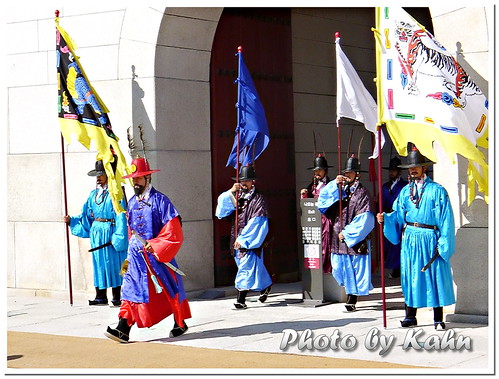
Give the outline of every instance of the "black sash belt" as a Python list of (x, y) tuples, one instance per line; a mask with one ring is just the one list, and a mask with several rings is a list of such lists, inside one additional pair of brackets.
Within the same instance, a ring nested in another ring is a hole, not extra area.
[(407, 222), (406, 223), (406, 224), (412, 226), (416, 227), (429, 229), (438, 230), (438, 227), (433, 225), (429, 225), (416, 222), (415, 223)]
[(115, 220), (113, 219), (96, 218), (95, 218), (95, 221), (102, 222), (109, 222), (114, 223)]
[(109, 246), (113, 245), (112, 244), (111, 242), (108, 242), (104, 244), (90, 249), (89, 252), (92, 252), (103, 248)]

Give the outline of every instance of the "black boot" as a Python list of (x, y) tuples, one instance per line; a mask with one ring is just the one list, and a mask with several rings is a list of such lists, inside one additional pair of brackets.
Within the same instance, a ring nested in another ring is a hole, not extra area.
[(246, 303), (245, 305), (245, 300), (246, 296), (249, 291), (248, 290), (244, 290), (242, 291), (238, 291), (238, 294), (237, 301), (234, 305), (236, 309), (246, 309), (247, 307)]
[(356, 295), (347, 294), (347, 301), (345, 305), (345, 307), (348, 312), (351, 312), (356, 311), (356, 305), (358, 298), (358, 296)]
[(443, 307), (435, 307), (433, 308), (434, 314), (434, 325), (435, 329), (437, 329), (439, 325), (443, 331), (446, 327), (444, 322), (443, 321)]
[(417, 308), (410, 307), (406, 305), (405, 304), (405, 309), (406, 315), (405, 320), (401, 321), (401, 325), (402, 327), (406, 327), (417, 326), (417, 321), (416, 316), (417, 312)]
[(270, 295), (271, 290), (271, 286), (268, 286), (268, 287), (261, 291), (260, 290), (260, 295), (261, 295), (258, 300), (259, 302), (263, 303), (267, 300), (269, 293)]
[(113, 287), (112, 290), (113, 297), (112, 302), (113, 306), (119, 307), (121, 304), (121, 286), (117, 286), (119, 287)]
[(400, 278), (400, 268), (397, 268), (392, 270), (391, 274), (389, 274), (389, 278), (392, 279)]
[(97, 287), (95, 287), (96, 291), (96, 295), (94, 300), (89, 300), (89, 304), (90, 306), (97, 305), (106, 305), (108, 304), (107, 293), (107, 289), (100, 289)]
[(131, 326), (128, 326), (127, 319), (123, 318), (122, 317), (119, 321), (118, 326), (114, 329), (113, 329), (108, 326), (107, 331), (103, 334), (107, 337), (115, 341), (122, 343), (127, 343), (129, 339), (129, 333), (131, 329)]
[(174, 320), (174, 326), (169, 335), (170, 338), (174, 338), (183, 335), (188, 329), (188, 327), (184, 320), (184, 327), (180, 327)]

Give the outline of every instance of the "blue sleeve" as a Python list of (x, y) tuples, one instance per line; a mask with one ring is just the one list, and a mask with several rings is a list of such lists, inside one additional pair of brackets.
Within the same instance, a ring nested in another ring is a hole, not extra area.
[(453, 213), (450, 201), (446, 190), (442, 187), (437, 200), (436, 201), (436, 205), (434, 209), (436, 219), (439, 232), (438, 241), (437, 243), (440, 256), (447, 262), (455, 252), (455, 226)]
[(345, 226), (342, 232), (346, 243), (348, 247), (352, 247), (366, 238), (369, 233), (373, 230), (374, 226), (374, 222), (375, 218), (373, 212), (365, 212), (358, 215), (353, 218), (353, 219), (349, 224)]
[(235, 206), (232, 200), (231, 190), (229, 190), (219, 195), (217, 202), (216, 213), (215, 211), (215, 216), (220, 219), (224, 218), (228, 216), (233, 212), (235, 211)]
[(85, 238), (89, 238), (91, 225), (92, 225), (93, 219), (91, 216), (91, 210), (89, 204), (92, 197), (95, 191), (93, 191), (90, 195), (85, 204), (83, 205), (82, 212), (79, 216), (70, 217), (70, 222), (69, 226), (72, 234), (78, 237)]
[(393, 211), (390, 213), (384, 213), (383, 232), (385, 236), (391, 243), (395, 245), (400, 243), (402, 234), (403, 228), (405, 224), (405, 212), (403, 204), (403, 195), (401, 196), (402, 190), (398, 197), (395, 200), (392, 207)]
[(263, 243), (267, 235), (268, 231), (268, 221), (267, 217), (262, 216), (258, 216), (249, 220), (248, 224), (243, 228), (238, 237), (236, 241), (240, 243), (241, 247), (247, 249), (254, 249), (260, 247)]
[[(331, 180), (325, 187), (320, 190), (318, 201), (318, 208), (320, 212), (324, 214), (331, 206), (339, 200), (339, 190), (337, 185), (336, 180)], [(343, 198), (345, 195), (343, 192)]]
[[(115, 230), (111, 238), (111, 242), (116, 251), (126, 251), (128, 247), (128, 229), (127, 225), (126, 212), (122, 212), (115, 215)], [(121, 202), (121, 206), (126, 210), (126, 205), (123, 199)]]

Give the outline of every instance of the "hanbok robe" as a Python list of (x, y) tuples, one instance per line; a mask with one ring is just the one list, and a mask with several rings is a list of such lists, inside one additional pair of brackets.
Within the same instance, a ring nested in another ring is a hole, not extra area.
[[(108, 190), (104, 190), (97, 188), (91, 192), (85, 204), (83, 205), (82, 212), (79, 216), (71, 217), (69, 226), (72, 234), (82, 238), (90, 238), (90, 247), (94, 248), (110, 242), (112, 245), (101, 248), (92, 252), (93, 274), (94, 287), (101, 289), (105, 289), (111, 287), (118, 287), (122, 285), (122, 279), (120, 272), (122, 264), (125, 259), (128, 245), (127, 222), (125, 213), (116, 214), (114, 210)], [(121, 206), (126, 209), (125, 201), (122, 201)], [(110, 220), (114, 221), (98, 221), (95, 219)]]
[[(405, 180), (400, 177), (396, 184), (392, 186), (392, 182), (390, 181), (383, 184), (382, 188), (382, 192), (383, 212), (388, 212), (388, 213), (392, 211), (392, 206), (395, 200), (403, 187), (404, 187), (409, 183)], [(401, 248), (400, 243), (395, 245), (390, 242), (385, 236), (384, 238), (384, 251), (385, 267), (391, 269), (396, 269), (400, 267), (400, 250)]]
[[(261, 291), (272, 284), (272, 280), (264, 264), (264, 252), (262, 246), (267, 236), (269, 228), (268, 214), (266, 204), (262, 193), (255, 191), (251, 197), (242, 208), (238, 212), (238, 225), (237, 240), (235, 237), (234, 228), (234, 224), (232, 225), (231, 236), (231, 249), (233, 249), (235, 240), (241, 244), (241, 249), (234, 252), (234, 258), (238, 269), (235, 280), (235, 288), (241, 291), (246, 290)], [(216, 217), (220, 219), (231, 216), (235, 210), (235, 206), (233, 202), (233, 197), (229, 189), (218, 197), (216, 212), (215, 213)]]
[[(318, 202), (319, 211), (329, 217), (333, 222), (331, 255), (332, 275), (340, 286), (344, 286), (346, 294), (361, 296), (368, 295), (373, 286), (371, 280), (371, 245), (368, 237), (374, 226), (374, 216), (368, 191), (359, 183), (353, 192), (347, 194), (342, 189), (342, 216), (340, 220), (339, 207), (339, 189), (336, 181), (332, 180), (327, 186), (320, 191)], [(365, 243), (366, 248), (359, 251), (359, 245), (361, 241)], [(339, 240), (340, 232), (344, 237), (344, 243)]]
[[(322, 241), (322, 253), (323, 273), (332, 273), (331, 262), (331, 240), (332, 220), (322, 214), (321, 217)], [(318, 198), (321, 189), (325, 187), (330, 181), (329, 177), (326, 176), (321, 180), (317, 183), (311, 182), (307, 188), (307, 198)]]
[(167, 196), (156, 190), (152, 187), (148, 197), (140, 201), (134, 195), (130, 200), (128, 207), (128, 217), (130, 232), (134, 231), (147, 240), (154, 250), (154, 254), (146, 251), (142, 243), (132, 234), (130, 239), (127, 260), (129, 261), (127, 271), (124, 276), (122, 290), (122, 303), (118, 317), (127, 319), (129, 325), (136, 323), (138, 327), (151, 327), (173, 313), (177, 325), (184, 327), (184, 320), (191, 317), (190, 309), (186, 296), (181, 276), (166, 266), (163, 262), (168, 262), (178, 268), (175, 257), (183, 242), (183, 235), (179, 213)]
[[(384, 215), (384, 234), (394, 244), (401, 242), (401, 283), (406, 305), (413, 308), (428, 307), (440, 307), (454, 304), (455, 300), (450, 259), (455, 250), (455, 229), (453, 213), (447, 190), (427, 176), (422, 190), (419, 194), (420, 200), (418, 208), (410, 198), (410, 186), (405, 186), (393, 204), (393, 212)], [(407, 225), (406, 222), (414, 223), (416, 222), (438, 227), (438, 230), (429, 229)], [(424, 273), (420, 271), (431, 259), (437, 249), (440, 255)]]

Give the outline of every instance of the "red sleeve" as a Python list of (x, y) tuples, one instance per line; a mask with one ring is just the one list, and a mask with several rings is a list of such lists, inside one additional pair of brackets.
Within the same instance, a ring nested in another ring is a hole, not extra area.
[(183, 240), (183, 234), (179, 218), (175, 217), (166, 224), (164, 226), (156, 238), (148, 240), (148, 242), (153, 248), (156, 255), (161, 262), (168, 262), (173, 259), (181, 247)]

